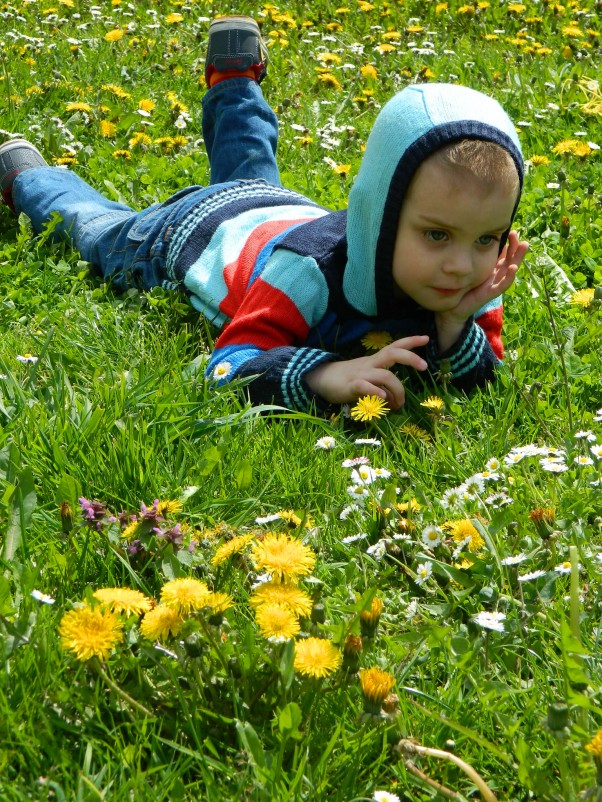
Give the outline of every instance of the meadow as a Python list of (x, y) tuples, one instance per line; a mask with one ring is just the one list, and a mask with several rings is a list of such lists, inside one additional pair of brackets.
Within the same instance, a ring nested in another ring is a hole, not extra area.
[(216, 334), (176, 292), (114, 294), (66, 244), (32, 234), (28, 220), (0, 208), (0, 562), (0, 799), (68, 802), (213, 800), (342, 802), (497, 799), (509, 802), (602, 800), (601, 616), (602, 532), (602, 171), (601, 4), (594, 0), (502, 2), (407, 0), (255, 4), (249, 2), (24, 0), (0, 5), (0, 139), (25, 136), (53, 163), (72, 168), (109, 197), (140, 208), (209, 178), (200, 125), (208, 23), (215, 14), (250, 13), (259, 20), (271, 59), (264, 90), (280, 119), (279, 159), (284, 183), (332, 209), (343, 208), (376, 112), (392, 94), (412, 82), (438, 81), (468, 84), (498, 98), (516, 123), (528, 167), (516, 227), (531, 249), (505, 302), (505, 360), (494, 383), (468, 397), (434, 381), (409, 394), (402, 411), (356, 420), (345, 410), (329, 419), (270, 406), (253, 408), (236, 382), (220, 388), (202, 372)]

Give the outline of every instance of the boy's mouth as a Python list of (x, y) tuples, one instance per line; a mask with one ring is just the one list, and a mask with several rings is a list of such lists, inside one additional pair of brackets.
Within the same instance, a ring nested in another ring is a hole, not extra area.
[(452, 289), (440, 288), (434, 287), (433, 289), (440, 294), (445, 295), (452, 295), (457, 293), (460, 292), (460, 289)]

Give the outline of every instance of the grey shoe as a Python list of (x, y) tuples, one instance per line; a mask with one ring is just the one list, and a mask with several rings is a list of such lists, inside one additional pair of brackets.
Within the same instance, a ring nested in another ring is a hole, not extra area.
[(209, 29), (209, 40), (205, 66), (205, 80), (209, 87), (211, 75), (216, 71), (223, 72), (229, 71), (242, 72), (252, 69), (255, 75), (255, 79), (259, 84), (266, 75), (268, 58), (266, 45), (261, 38), (259, 27), (254, 18), (242, 16), (229, 16), (212, 20)]
[(16, 139), (0, 144), (0, 190), (2, 201), (14, 211), (12, 196), (12, 188), (15, 177), (24, 170), (48, 165), (38, 150), (30, 143), (22, 139)]

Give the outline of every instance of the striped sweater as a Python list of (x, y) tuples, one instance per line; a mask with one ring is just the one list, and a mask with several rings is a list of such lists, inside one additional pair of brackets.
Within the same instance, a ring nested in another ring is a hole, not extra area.
[[(432, 84), (405, 89), (383, 108), (367, 144), (363, 164), (350, 196), (348, 211), (330, 212), (296, 192), (255, 180), (216, 185), (213, 193), (192, 209), (174, 231), (168, 253), (167, 272), (170, 280), (183, 286), (195, 308), (221, 329), (206, 373), (218, 381), (254, 377), (248, 388), (253, 403), (274, 402), (293, 409), (326, 408), (326, 401), (312, 395), (304, 377), (321, 363), (362, 355), (361, 338), (372, 330), (389, 333), (394, 339), (415, 334), (430, 334), (429, 345), (421, 352), (435, 375), (445, 359), (455, 386), (467, 392), (491, 378), (502, 356), (502, 299), (496, 299), (468, 320), (457, 342), (446, 353), (438, 353), (434, 314), (418, 306), (410, 297), (400, 301), (393, 289), (392, 262), (399, 213), (412, 176), (423, 159), (446, 142), (467, 136), (490, 139), (510, 150), (522, 180), (522, 162), (514, 128), (496, 102), (463, 87), (443, 87), (455, 102), (441, 101), (441, 85)], [(396, 131), (393, 144), (386, 139), (391, 130)]]

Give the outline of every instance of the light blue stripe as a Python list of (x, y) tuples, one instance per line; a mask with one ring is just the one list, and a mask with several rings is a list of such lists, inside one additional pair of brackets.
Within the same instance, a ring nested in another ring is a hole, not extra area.
[(270, 257), (262, 274), (262, 280), (271, 286), (279, 290), (291, 300), (298, 310), (310, 329), (316, 326), (323, 317), (327, 309), (329, 293), (325, 277), (312, 257), (302, 257), (283, 248), (275, 251)]

